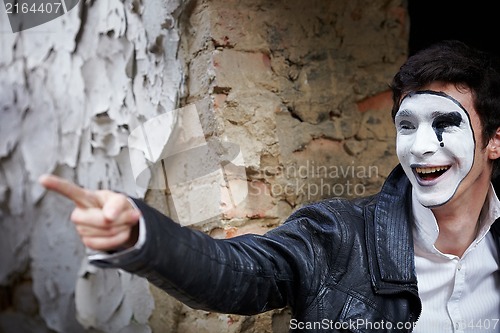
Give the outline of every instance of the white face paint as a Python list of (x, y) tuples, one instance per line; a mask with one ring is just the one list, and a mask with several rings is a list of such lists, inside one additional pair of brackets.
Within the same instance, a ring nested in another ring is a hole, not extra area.
[(423, 206), (432, 207), (443, 205), (451, 199), (462, 181), (471, 169), (474, 161), (475, 144), (474, 135), (468, 114), (457, 100), (441, 92), (427, 91), (421, 91), (407, 95), (402, 101), (400, 107), (395, 117), (395, 122), (397, 133), (397, 153), (400, 163), (413, 186), (413, 190), (418, 200)]

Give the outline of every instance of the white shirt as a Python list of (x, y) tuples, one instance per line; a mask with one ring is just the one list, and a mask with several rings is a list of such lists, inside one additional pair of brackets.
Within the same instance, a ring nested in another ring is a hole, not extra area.
[(440, 252), (434, 245), (438, 237), (439, 229), (437, 222), (431, 210), (422, 206), (412, 194), (412, 202), (414, 220), (413, 233), (415, 252), (416, 273), (418, 281), (419, 294), (422, 301), (422, 312), (414, 330), (418, 333), (479, 332), (500, 332), (500, 274), (497, 250), (492, 236), (489, 232), (491, 225), (500, 215), (500, 203), (491, 185), (486, 200), (481, 212), (479, 221), (480, 225), (477, 237), (461, 257)]

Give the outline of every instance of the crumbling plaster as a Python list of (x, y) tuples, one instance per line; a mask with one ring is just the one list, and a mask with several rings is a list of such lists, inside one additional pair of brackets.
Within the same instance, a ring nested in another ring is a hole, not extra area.
[(45, 24), (12, 34), (6, 12), (0, 9), (0, 169), (0, 282), (1, 289), (0, 332), (15, 332), (151, 332), (148, 321), (154, 305), (147, 281), (117, 270), (99, 270), (85, 263), (85, 250), (69, 220), (73, 204), (54, 194), (45, 192), (36, 182), (42, 173), (56, 173), (91, 189), (110, 188), (143, 198), (145, 191), (137, 191), (131, 172), (127, 148), (127, 137), (130, 131), (146, 120), (176, 107), (182, 90), (183, 74), (177, 56), (179, 40), (175, 11), (180, 9), (181, 1), (80, 1), (78, 6), (66, 14)]

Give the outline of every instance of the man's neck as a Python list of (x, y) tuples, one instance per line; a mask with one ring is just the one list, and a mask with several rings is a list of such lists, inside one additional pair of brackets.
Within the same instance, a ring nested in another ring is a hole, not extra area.
[(463, 195), (456, 199), (449, 202), (442, 206), (431, 209), (439, 226), (439, 235), (434, 246), (443, 253), (452, 254), (461, 257), (475, 239), (479, 229), (479, 220), (482, 209), (486, 200), (489, 188), (489, 182), (484, 186), (476, 187), (476, 191), (469, 191), (467, 195)]

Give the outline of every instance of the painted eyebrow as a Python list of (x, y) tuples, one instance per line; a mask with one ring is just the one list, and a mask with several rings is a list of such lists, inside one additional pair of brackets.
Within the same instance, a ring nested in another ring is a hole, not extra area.
[(411, 117), (413, 113), (412, 111), (407, 109), (405, 109), (397, 111), (395, 117)]
[(447, 111), (445, 112), (441, 111), (434, 111), (433, 113), (432, 111), (431, 117), (436, 118), (440, 116), (446, 116), (453, 112), (459, 112), (457, 111)]

